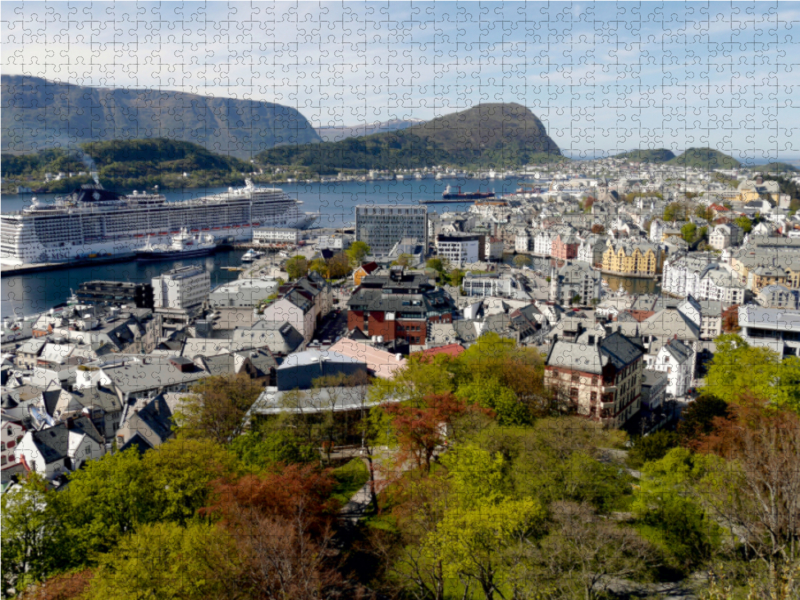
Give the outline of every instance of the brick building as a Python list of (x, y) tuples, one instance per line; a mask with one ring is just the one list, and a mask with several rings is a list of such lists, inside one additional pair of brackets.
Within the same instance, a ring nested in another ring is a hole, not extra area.
[(548, 353), (545, 370), (545, 385), (556, 392), (564, 402), (574, 406), (578, 414), (610, 426), (620, 427), (640, 411), (644, 364), (644, 350), (624, 334), (617, 332), (601, 337), (592, 329), (584, 333), (575, 341), (568, 341), (555, 338)]
[(578, 252), (580, 245), (580, 239), (573, 235), (563, 235), (559, 234), (553, 239), (550, 253), (553, 258), (564, 260), (568, 260), (577, 258)]
[(394, 267), (388, 276), (364, 276), (361, 284), (348, 302), (348, 330), (358, 329), (367, 336), (382, 336), (386, 342), (398, 339), (405, 339), (412, 345), (425, 345), (429, 323), (450, 323), (453, 319), (454, 306), (451, 298), (442, 289), (431, 284), (426, 276), (416, 273), (406, 273), (402, 267)]

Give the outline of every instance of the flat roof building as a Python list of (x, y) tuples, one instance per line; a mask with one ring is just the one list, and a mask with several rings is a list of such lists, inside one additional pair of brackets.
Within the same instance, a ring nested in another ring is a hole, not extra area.
[(394, 205), (388, 206), (360, 205), (355, 208), (355, 219), (356, 241), (363, 241), (370, 246), (371, 254), (379, 256), (389, 254), (395, 246), (405, 238), (415, 238), (421, 242), (423, 247), (427, 248), (428, 242), (427, 211), (425, 207), (410, 205)]

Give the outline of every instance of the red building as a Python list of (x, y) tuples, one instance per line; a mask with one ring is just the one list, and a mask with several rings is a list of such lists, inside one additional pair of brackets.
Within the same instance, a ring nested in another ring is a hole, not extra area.
[(417, 273), (409, 274), (401, 267), (394, 267), (388, 276), (365, 276), (348, 303), (348, 330), (358, 329), (367, 336), (382, 336), (386, 342), (401, 338), (413, 345), (426, 344), (429, 323), (452, 323), (454, 309), (452, 301), (443, 290), (431, 284), (426, 276)]
[(551, 256), (557, 259), (568, 260), (577, 258), (580, 241), (576, 236), (570, 235), (562, 237), (560, 233), (552, 242), (551, 249)]

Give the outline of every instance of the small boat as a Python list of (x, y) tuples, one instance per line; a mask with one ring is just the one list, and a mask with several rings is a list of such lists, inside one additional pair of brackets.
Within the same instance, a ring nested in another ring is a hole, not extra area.
[(252, 262), (263, 256), (263, 253), (258, 251), (254, 249), (249, 249), (241, 258), (242, 262)]

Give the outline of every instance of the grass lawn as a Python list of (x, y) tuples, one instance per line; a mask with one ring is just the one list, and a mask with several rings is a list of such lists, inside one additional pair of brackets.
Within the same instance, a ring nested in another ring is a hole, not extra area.
[(367, 467), (363, 461), (358, 458), (354, 458), (347, 463), (333, 470), (333, 475), (337, 482), (332, 494), (332, 498), (337, 500), (344, 506), (350, 499), (369, 479), (369, 473)]

